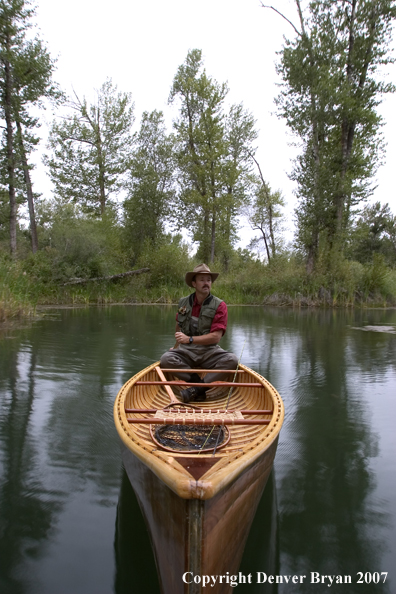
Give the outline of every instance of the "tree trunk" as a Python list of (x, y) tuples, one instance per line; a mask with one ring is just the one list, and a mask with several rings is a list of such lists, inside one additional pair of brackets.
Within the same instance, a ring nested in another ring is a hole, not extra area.
[[(13, 144), (14, 138), (12, 123), (12, 79), (10, 63), (7, 58), (4, 60), (5, 80), (4, 103), (4, 112), (6, 123), (6, 146), (7, 162), (8, 182), (10, 209), (10, 249), (12, 257), (16, 257), (17, 242), (16, 235), (17, 209), (15, 191), (15, 179), (14, 150)], [(10, 42), (7, 36), (6, 44), (7, 52), (10, 51)]]
[(208, 262), (210, 259), (210, 237), (209, 218), (210, 214), (208, 208), (204, 208), (203, 227), (203, 234), (200, 240), (199, 254), (200, 253), (204, 262)]
[(98, 107), (97, 123), (97, 127), (96, 131), (97, 137), (97, 142), (99, 173), (100, 202), (101, 217), (103, 217), (105, 210), (106, 197), (105, 192), (105, 170), (103, 154), (102, 149), (102, 143), (100, 127), (100, 112)]
[(312, 230), (311, 242), (308, 248), (308, 253), (306, 266), (306, 270), (307, 274), (312, 274), (315, 269), (318, 252), (319, 238), (319, 231), (315, 226)]
[(212, 220), (211, 239), (211, 251), (210, 262), (212, 263), (214, 262), (215, 252), (215, 237), (216, 227), (215, 212), (213, 212), (212, 216)]
[(268, 244), (267, 239), (265, 232), (263, 228), (263, 224), (262, 224), (255, 228), (261, 231), (263, 238), (267, 255), (268, 263), (270, 262), (271, 258)]
[(269, 207), (269, 230), (270, 234), (271, 246), (272, 255), (274, 258), (276, 254), (275, 237), (274, 239), (273, 224), (273, 217), (272, 206), (270, 202)]
[(17, 121), (17, 127), (19, 138), (20, 149), (21, 153), (21, 157), (24, 173), (24, 177), (26, 186), (27, 198), (29, 211), (30, 223), (30, 227), (32, 247), (32, 252), (36, 253), (38, 249), (38, 241), (34, 207), (34, 202), (31, 179), (25, 150), (23, 140), (21, 125), (19, 121)]

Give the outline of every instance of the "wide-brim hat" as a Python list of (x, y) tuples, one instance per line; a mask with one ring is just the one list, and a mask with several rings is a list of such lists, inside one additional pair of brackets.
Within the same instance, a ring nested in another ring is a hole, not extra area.
[(210, 271), (209, 267), (205, 264), (204, 263), (195, 267), (193, 271), (189, 272), (187, 272), (185, 276), (185, 280), (188, 286), (193, 287), (192, 282), (194, 278), (197, 274), (207, 274), (211, 275), (212, 281), (213, 282), (216, 280), (219, 275), (219, 273), (214, 273)]

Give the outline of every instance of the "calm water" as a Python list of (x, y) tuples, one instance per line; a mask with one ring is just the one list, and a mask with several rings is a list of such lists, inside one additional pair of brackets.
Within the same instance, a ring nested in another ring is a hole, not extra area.
[[(116, 306), (105, 309), (55, 310), (31, 327), (0, 334), (0, 594), (159, 594), (159, 589), (149, 542), (136, 500), (121, 465), (118, 439), (112, 422), (112, 405), (118, 389), (131, 375), (159, 358), (162, 352), (173, 345), (175, 308), (159, 306)], [(263, 374), (276, 386), (285, 401), (286, 415), (274, 468), (252, 528), (241, 569), (244, 574), (260, 572), (275, 575), (307, 575), (303, 585), (285, 583), (272, 587), (255, 583), (237, 586), (236, 592), (250, 593), (395, 593), (396, 524), (396, 334), (367, 330), (368, 326), (393, 326), (396, 330), (396, 311), (314, 311), (232, 307), (230, 311), (230, 326), (221, 346), (239, 354), (246, 339), (242, 362)], [(351, 576), (352, 584), (333, 585), (310, 583), (310, 574)], [(377, 573), (389, 572), (385, 584), (356, 584), (362, 571), (364, 581), (377, 580)]]

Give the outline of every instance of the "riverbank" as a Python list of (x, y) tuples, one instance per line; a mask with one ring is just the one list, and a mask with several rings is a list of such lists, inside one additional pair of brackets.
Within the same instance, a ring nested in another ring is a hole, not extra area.
[[(295, 261), (286, 260), (274, 266), (266, 266), (259, 262), (250, 263), (232, 272), (222, 272), (213, 286), (213, 293), (219, 296), (230, 305), (252, 305), (307, 308), (372, 307), (392, 307), (396, 305), (396, 271), (385, 267), (359, 265), (352, 261), (338, 276), (326, 274), (307, 275), (304, 268)], [(40, 306), (62, 306), (71, 307), (93, 305), (101, 306), (115, 304), (177, 304), (180, 296), (187, 294), (189, 290), (186, 286), (182, 274), (160, 277), (152, 272), (113, 280), (88, 280), (81, 284), (66, 284), (38, 274), (37, 270), (24, 267), (23, 262), (8, 263), (0, 266), (0, 324), (32, 317)]]

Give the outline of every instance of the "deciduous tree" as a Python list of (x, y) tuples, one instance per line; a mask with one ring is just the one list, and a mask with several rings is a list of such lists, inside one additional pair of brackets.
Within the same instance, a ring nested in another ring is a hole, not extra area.
[(376, 110), (382, 94), (393, 90), (393, 86), (385, 84), (377, 71), (392, 61), (388, 51), (393, 21), (396, 15), (395, 3), (391, 0), (313, 0), (303, 12), (300, 0), (295, 0), (299, 25), (292, 25), (297, 36), (292, 40), (286, 40), (278, 67), (283, 83), (283, 87), (277, 101), (280, 115), (301, 141), (302, 151), (296, 162), (293, 177), (297, 182), (299, 205), (297, 212), (298, 238), (307, 255), (307, 269), (313, 271), (318, 254), (319, 239), (321, 236), (329, 249), (341, 252), (344, 248), (352, 207), (370, 194), (372, 178), (381, 155), (380, 128), (382, 121)]
[(176, 133), (180, 207), (178, 214), (179, 223), (193, 232), (193, 240), (199, 243), (198, 255), (202, 260), (212, 262), (221, 252), (225, 253), (235, 239), (235, 220), (242, 193), (243, 184), (242, 179), (248, 159), (247, 155), (256, 136), (253, 118), (240, 106), (234, 106), (227, 114), (224, 103), (228, 90), (226, 83), (219, 83), (209, 76), (203, 67), (202, 54), (200, 50), (196, 49), (189, 52), (185, 61), (179, 68), (174, 79), (169, 99), (171, 103), (178, 101), (180, 108), (179, 116), (174, 123)]
[(348, 240), (348, 255), (352, 258), (364, 263), (372, 262), (373, 254), (382, 254), (385, 258), (388, 265), (394, 266), (396, 262), (396, 218), (392, 213), (388, 204), (382, 204), (376, 201), (376, 203), (365, 206), (354, 222)]
[(118, 92), (116, 87), (109, 78), (98, 91), (96, 101), (90, 105), (85, 98), (80, 99), (76, 93), (74, 99), (69, 101), (70, 112), (65, 119), (53, 123), (49, 140), (50, 155), (45, 157), (45, 162), (49, 167), (49, 173), (55, 189), (55, 196), (67, 202), (72, 201), (80, 204), (85, 211), (102, 217), (109, 202), (113, 202), (118, 193), (126, 188), (126, 174), (128, 170), (133, 138), (131, 128), (134, 121), (133, 111), (134, 107), (130, 93)]
[(155, 248), (164, 232), (165, 228), (165, 223), (171, 212), (174, 201), (174, 158), (173, 149), (174, 141), (172, 136), (167, 134), (162, 112), (154, 110), (152, 113), (144, 112), (142, 116), (141, 127), (136, 139), (135, 148), (130, 162), (128, 196), (124, 203), (125, 225), (128, 243), (132, 246), (135, 258), (139, 257), (145, 242), (149, 242), (151, 249)]
[(260, 236), (252, 239), (250, 243), (250, 248), (260, 247), (261, 239), (264, 243), (268, 263), (276, 256), (282, 243), (281, 230), (282, 232), (282, 208), (286, 205), (280, 191), (272, 192), (270, 186), (264, 179), (261, 168), (256, 158), (252, 155), (252, 157), (257, 166), (260, 175), (251, 176), (251, 190), (252, 196), (251, 201), (245, 208), (245, 214), (252, 229), (259, 232)]
[(30, 115), (29, 107), (38, 105), (44, 97), (52, 97), (60, 95), (52, 81), (54, 63), (42, 42), (37, 38), (27, 39), (26, 31), (32, 26), (33, 10), (25, 0), (1, 0), (0, 5), (0, 104), (1, 116), (5, 122), (4, 144), (5, 148), (5, 159), (2, 167), (3, 173), (3, 183), (7, 186), (9, 201), (10, 243), (11, 253), (15, 256), (16, 250), (18, 169), (23, 172), (24, 187), (20, 188), (27, 196), (28, 201), (33, 252), (37, 251), (37, 242), (32, 185), (30, 174), (31, 167), (28, 162), (29, 153), (39, 140), (32, 132), (38, 125), (38, 119)]

